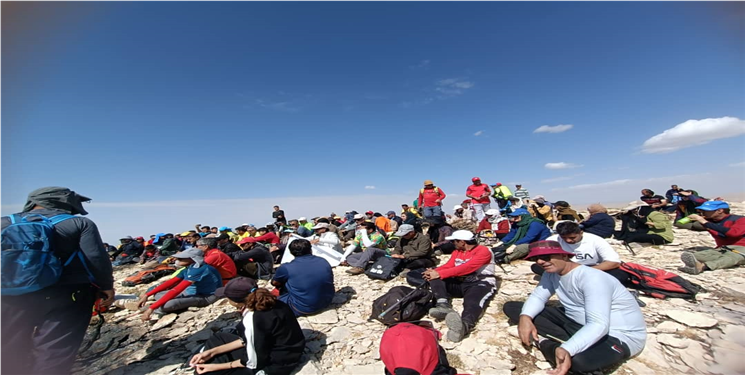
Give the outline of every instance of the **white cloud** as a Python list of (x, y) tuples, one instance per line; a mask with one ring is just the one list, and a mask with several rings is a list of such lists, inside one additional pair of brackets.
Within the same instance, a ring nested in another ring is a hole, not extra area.
[(569, 180), (570, 180), (574, 177), (568, 176), (562, 176), (564, 177), (559, 177), (541, 180), (540, 182), (543, 183), (551, 183)]
[(558, 125), (552, 126), (544, 125), (534, 130), (533, 133), (559, 133), (567, 131), (573, 128), (573, 125), (569, 124), (564, 124), (566, 125)]
[(483, 130), (480, 130), (476, 132), (475, 131), (474, 136), (479, 136), (483, 134)]
[(745, 121), (732, 117), (723, 117), (719, 118), (710, 118), (699, 120), (689, 120), (652, 137), (646, 140), (642, 146), (642, 152), (647, 153), (669, 153), (684, 148), (706, 144), (718, 139), (730, 138), (739, 136), (745, 134)]
[(429, 66), (431, 61), (429, 60), (422, 60), (419, 64), (411, 66), (408, 67), (411, 69), (428, 69)]
[(475, 83), (459, 78), (451, 78), (447, 79), (443, 79), (436, 82), (436, 86), (435, 90), (440, 93), (446, 97), (454, 96), (463, 94), (465, 90), (469, 89), (475, 86)]
[(370, 185), (368, 185), (364, 187), (366, 190), (373, 190), (377, 187)]
[(543, 166), (547, 169), (555, 170), (562, 169), (569, 169), (582, 167), (582, 165), (574, 164), (572, 163), (558, 162), (556, 163), (547, 163)]
[(745, 167), (745, 161), (742, 162), (729, 164), (729, 167)]
[(559, 189), (552, 189), (552, 191), (561, 190), (580, 190), (587, 189), (604, 188), (612, 186), (624, 185), (634, 181), (635, 180), (629, 179), (621, 179), (605, 182), (600, 183), (582, 184), (571, 186)]

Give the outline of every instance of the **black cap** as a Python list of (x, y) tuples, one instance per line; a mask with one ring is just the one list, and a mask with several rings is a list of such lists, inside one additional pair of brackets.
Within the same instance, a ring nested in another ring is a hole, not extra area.
[(223, 233), (216, 237), (218, 241), (219, 240), (226, 240), (230, 239), (230, 236), (228, 234), (224, 233)]
[(239, 277), (231, 280), (223, 287), (219, 288), (215, 291), (215, 295), (220, 298), (226, 297), (233, 300), (243, 300), (251, 293), (256, 290), (257, 286), (256, 280), (245, 277)]

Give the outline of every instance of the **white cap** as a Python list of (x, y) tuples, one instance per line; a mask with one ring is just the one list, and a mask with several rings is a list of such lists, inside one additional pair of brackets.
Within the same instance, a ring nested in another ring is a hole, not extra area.
[(353, 219), (357, 220), (358, 219), (363, 219), (366, 217), (362, 214), (359, 213), (354, 215)]
[(319, 223), (312, 227), (313, 230), (317, 229), (326, 228), (326, 230), (329, 226), (329, 224), (327, 223)]
[(246, 227), (252, 226), (251, 225), (247, 223), (243, 223), (243, 224), (240, 225)]
[(486, 215), (493, 216), (499, 214), (499, 210), (495, 209), (490, 209), (485, 212)]
[(464, 208), (459, 204), (460, 205), (455, 205), (453, 209), (454, 211), (460, 209)]
[(275, 223), (273, 222), (268, 222), (266, 225), (267, 227), (272, 226), (274, 226)]
[(471, 232), (467, 230), (458, 230), (454, 232), (453, 232), (451, 236), (445, 237), (445, 240), (459, 240), (470, 241), (474, 239), (474, 234)]
[(300, 221), (307, 221), (307, 218), (305, 217), (301, 217), (297, 220)]

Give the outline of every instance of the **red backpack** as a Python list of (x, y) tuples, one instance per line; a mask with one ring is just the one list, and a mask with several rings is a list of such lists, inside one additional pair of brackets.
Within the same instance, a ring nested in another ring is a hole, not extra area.
[(457, 371), (449, 365), (445, 351), (438, 343), (441, 333), (434, 329), (429, 321), (419, 321), (421, 322), (395, 324), (384, 332), (380, 345), (380, 357), (385, 366), (385, 375), (455, 375)]
[(690, 299), (694, 300), (697, 293), (702, 290), (700, 285), (692, 283), (676, 274), (662, 269), (655, 268), (633, 263), (622, 262), (619, 268), (629, 274), (631, 282), (634, 288), (646, 294), (655, 298), (664, 299), (668, 297)]

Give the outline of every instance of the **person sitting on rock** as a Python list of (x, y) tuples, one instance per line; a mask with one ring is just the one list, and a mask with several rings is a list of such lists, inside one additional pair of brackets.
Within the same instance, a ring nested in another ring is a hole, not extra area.
[(698, 274), (704, 271), (737, 267), (745, 264), (745, 217), (730, 214), (730, 206), (725, 201), (708, 201), (697, 207), (698, 214), (690, 215), (689, 218), (704, 226), (712, 236), (716, 244), (716, 248), (692, 252), (688, 251), (681, 253), (681, 259), (686, 266), (679, 269), (690, 274)]
[(492, 231), (497, 238), (501, 239), (505, 237), (509, 232), (510, 228), (509, 221), (507, 218), (502, 217), (497, 209), (490, 209), (485, 212), (485, 217), (479, 224), (477, 228), (477, 233), (482, 233), (482, 231), (487, 230)]
[(475, 223), (475, 218), (473, 215), (473, 211), (469, 208), (467, 203), (463, 203), (454, 206), (452, 215), (446, 215), (446, 219), (448, 223), (452, 225), (459, 221), (471, 222)]
[[(352, 243), (347, 249), (343, 258), (342, 264), (351, 266), (352, 268), (346, 271), (348, 274), (357, 275), (364, 273), (369, 261), (374, 261), (383, 256), (389, 255), (385, 237), (381, 235), (374, 223), (366, 221), (358, 227), (357, 234)], [(362, 250), (361, 252), (352, 254), (358, 248)]]
[(517, 197), (513, 196), (509, 198), (508, 199), (508, 205), (503, 209), (501, 210), (508, 214), (520, 208), (524, 208), (524, 204), (522, 200)]
[(300, 225), (299, 221), (294, 219), (289, 221), (289, 227), (293, 229), (295, 233), (303, 237), (308, 237), (312, 235), (312, 230), (309, 229), (302, 225)]
[(675, 205), (676, 216), (674, 220), (674, 226), (681, 229), (686, 229), (694, 231), (708, 231), (702, 224), (697, 221), (691, 220), (689, 216), (697, 213), (697, 207), (707, 202), (708, 199), (697, 196), (692, 190), (680, 190), (677, 192), (679, 199)]
[[(584, 233), (579, 224), (570, 221), (566, 221), (557, 224), (556, 229), (557, 234), (551, 236), (546, 240), (557, 241), (564, 251), (574, 254), (573, 261), (586, 266), (598, 269), (607, 273), (614, 277), (624, 284), (628, 281), (629, 274), (619, 268), (621, 261), (618, 254), (607, 241), (602, 238), (590, 233)], [(531, 270), (538, 275), (543, 275), (544, 269), (537, 264), (532, 264)]]
[(183, 271), (179, 272), (173, 277), (146, 292), (137, 302), (140, 308), (144, 307), (149, 297), (155, 296), (156, 302), (150, 305), (142, 314), (142, 321), (148, 321), (152, 313), (163, 314), (178, 312), (185, 310), (190, 307), (204, 307), (213, 303), (218, 299), (214, 294), (217, 288), (222, 287), (222, 278), (216, 269), (205, 262), (203, 252), (195, 247), (172, 255), (176, 260), (176, 267), (186, 267)]
[[(556, 241), (541, 241), (532, 244), (527, 259), (534, 261), (545, 270), (542, 278), (525, 303), (513, 301), (505, 303), (503, 309), (511, 324), (517, 323), (519, 337), (524, 345), (536, 345), (555, 369), (554, 374), (565, 374), (570, 370), (574, 373), (589, 373), (616, 365), (632, 356), (638, 355), (645, 346), (647, 333), (644, 317), (633, 295), (614, 278), (605, 272), (570, 261), (575, 254), (567, 252)], [(558, 294), (561, 307), (545, 306), (553, 294)]]
[(123, 265), (133, 263), (134, 263), (138, 260), (134, 258), (139, 257), (144, 250), (144, 246), (136, 241), (131, 237), (131, 236), (127, 236), (120, 239), (121, 244), (117, 252), (111, 253), (112, 264), (115, 266)]
[(627, 213), (635, 216), (637, 220), (643, 222), (646, 227), (637, 227), (635, 232), (626, 232), (625, 234), (614, 236), (618, 239), (627, 243), (650, 243), (654, 245), (662, 245), (670, 243), (674, 240), (674, 234), (672, 228), (672, 223), (666, 214), (658, 211), (653, 211), (646, 210), (646, 215), (644, 209), (647, 208), (645, 203), (642, 204), (629, 206), (624, 209)]
[(343, 253), (344, 251), (341, 244), (340, 239), (336, 233), (329, 230), (331, 224), (325, 223), (320, 222), (313, 227), (314, 234), (307, 238), (312, 245), (319, 245), (324, 246), (330, 249), (339, 253)]
[(553, 204), (556, 211), (556, 221), (570, 221), (579, 222), (583, 220), (583, 216), (572, 209), (569, 203), (565, 201), (557, 201)]
[(433, 256), (432, 242), (426, 235), (416, 232), (413, 226), (408, 224), (403, 224), (394, 235), (401, 238), (396, 242), (394, 249), (391, 252), (391, 257), (403, 260), (404, 268), (413, 269), (434, 267), (435, 263), (432, 258)]
[(528, 245), (533, 242), (544, 240), (549, 237), (551, 233), (547, 226), (541, 220), (534, 218), (525, 208), (520, 208), (509, 214), (508, 215), (511, 227), (510, 232), (502, 239), (503, 243), (493, 249), (497, 253), (509, 253), (503, 259), (503, 263), (509, 263), (514, 260), (521, 259), (527, 255), (529, 251)]
[[(449, 260), (443, 265), (434, 269), (427, 269), (423, 274), (424, 279), (428, 281), (437, 305), (429, 310), (429, 315), (438, 320), (444, 319), (449, 329), (446, 337), (453, 342), (460, 342), (475, 326), (484, 309), (487, 302), (495, 292), (496, 286), (494, 254), (486, 246), (478, 245), (473, 232), (458, 230), (446, 239), (453, 241), (455, 248)], [(452, 307), (449, 301), (449, 297), (456, 297), (463, 298), (463, 311), (460, 316)]]
[(651, 189), (642, 189), (641, 194), (640, 200), (650, 206), (652, 210), (658, 210), (656, 211), (662, 210), (666, 207), (668, 202), (666, 198), (660, 195), (656, 195)]
[(237, 275), (258, 279), (266, 279), (270, 278), (273, 270), (274, 259), (269, 249), (258, 242), (257, 237), (247, 237), (237, 242), (240, 247), (241, 251), (231, 253), (230, 256), (234, 263), (237, 271)]
[(223, 375), (253, 375), (264, 374), (289, 375), (298, 366), (305, 347), (305, 338), (299, 323), (289, 307), (264, 288), (259, 288), (254, 280), (247, 278), (236, 278), (215, 293), (220, 297), (226, 297), (231, 305), (242, 314), (242, 320), (237, 327), (238, 335), (222, 331), (214, 333), (206, 342), (202, 351), (191, 358), (189, 362), (198, 374)]
[(289, 245), (289, 251), (295, 258), (291, 261), (280, 266), (277, 270), (271, 284), (279, 289), (279, 300), (290, 306), (296, 316), (309, 315), (324, 309), (330, 305), (335, 293), (333, 270), (326, 260), (312, 254), (312, 247), (310, 241), (303, 239), (295, 239)]
[(257, 234), (256, 238), (257, 242), (267, 243), (270, 244), (275, 245), (280, 243), (280, 239), (274, 232), (271, 228), (267, 227), (262, 227), (257, 229)]
[[(241, 250), (237, 243), (231, 243), (229, 235), (223, 233), (217, 237), (217, 241), (218, 249), (232, 258), (231, 254), (237, 252)], [(249, 237), (247, 236), (242, 236), (238, 241), (242, 239)]]
[(204, 259), (205, 263), (217, 269), (221, 276), (224, 284), (236, 276), (237, 272), (234, 261), (226, 254), (221, 251), (217, 248), (217, 237), (208, 238), (210, 237), (203, 237), (196, 241), (196, 248), (202, 251), (204, 255)]
[(607, 209), (601, 204), (592, 204), (588, 206), (587, 211), (589, 212), (590, 216), (580, 223), (580, 226), (585, 233), (590, 233), (598, 236), (602, 238), (610, 238), (613, 234), (615, 227), (615, 220), (607, 213)]

